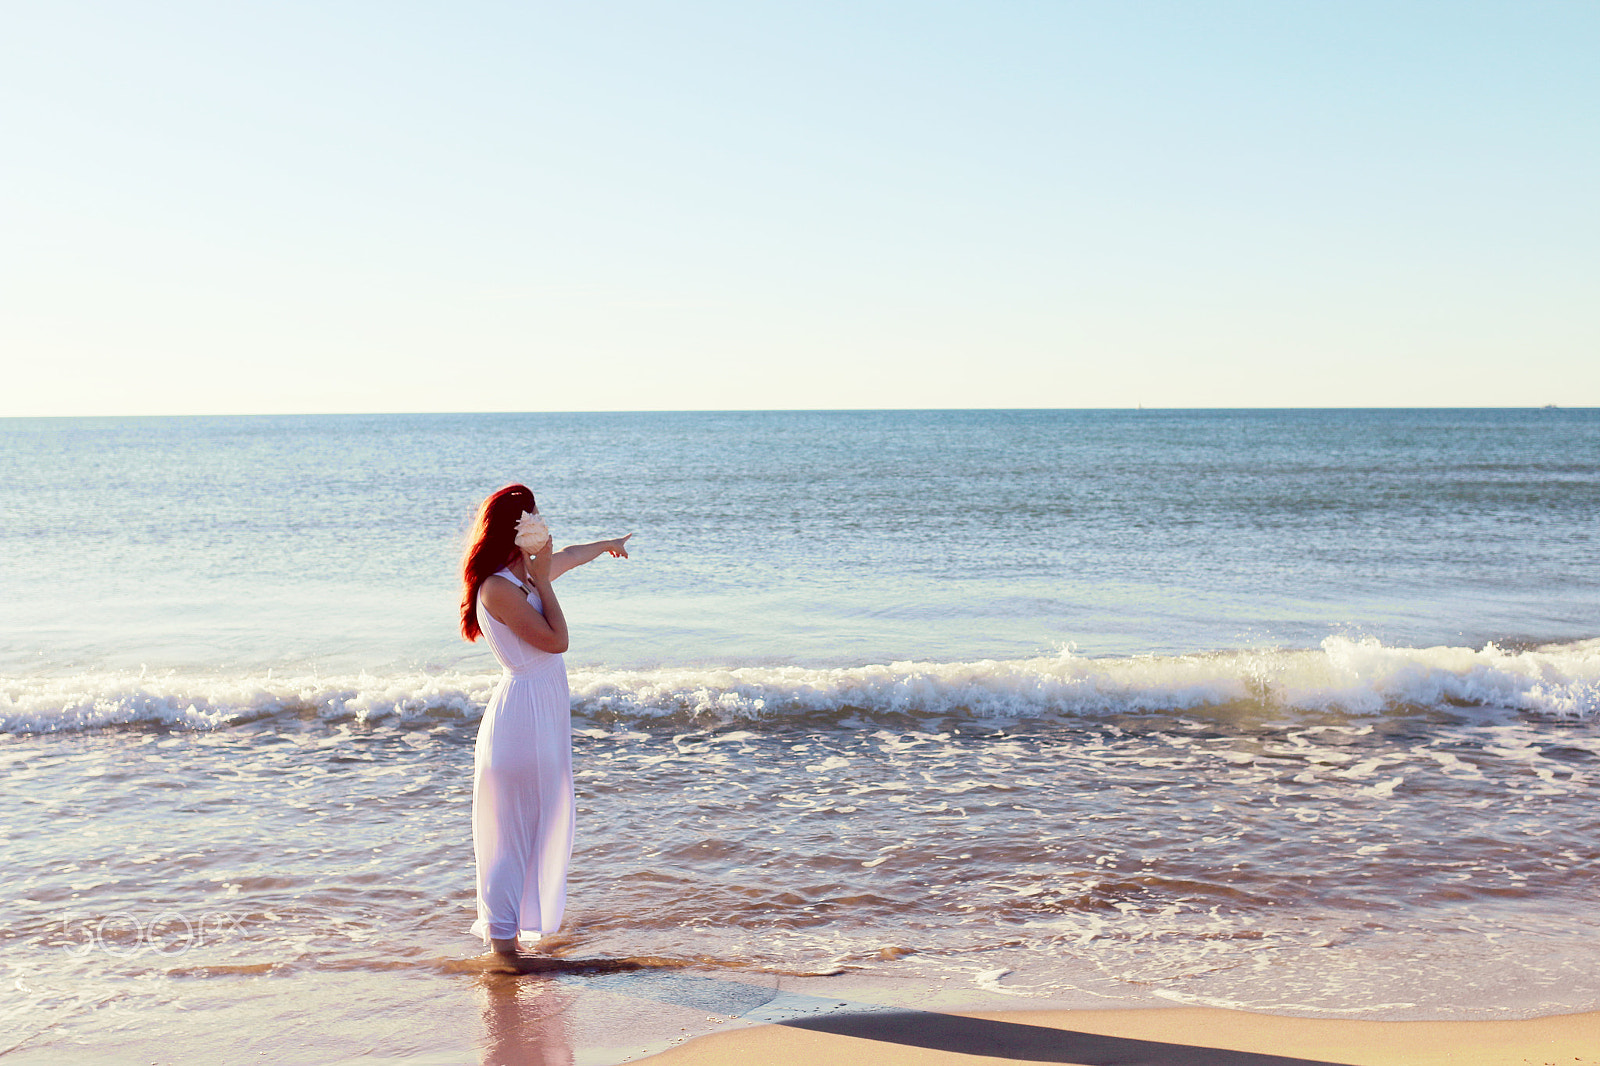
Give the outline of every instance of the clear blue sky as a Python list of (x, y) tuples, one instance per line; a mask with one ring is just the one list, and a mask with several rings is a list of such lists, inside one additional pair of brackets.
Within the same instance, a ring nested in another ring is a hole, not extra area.
[(1600, 3), (972, 2), (487, 2), (51, 2), (8, 5), (0, 38), (0, 351), (0, 414), (842, 407), (1595, 405), (1600, 392)]

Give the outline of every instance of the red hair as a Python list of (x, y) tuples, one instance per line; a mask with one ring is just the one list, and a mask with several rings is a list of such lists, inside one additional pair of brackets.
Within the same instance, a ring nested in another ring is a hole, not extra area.
[(482, 503), (469, 535), (462, 563), (463, 595), (461, 606), (461, 630), (466, 641), (475, 641), (481, 634), (476, 609), (478, 593), (485, 580), (506, 566), (516, 555), (516, 524), (522, 513), (538, 511), (534, 494), (522, 484), (510, 484), (494, 492)]

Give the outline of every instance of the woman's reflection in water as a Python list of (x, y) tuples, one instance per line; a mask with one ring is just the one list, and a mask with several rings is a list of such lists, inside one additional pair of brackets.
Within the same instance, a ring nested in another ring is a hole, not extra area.
[(576, 998), (574, 993), (564, 989), (550, 977), (528, 976), (492, 972), (483, 974), (478, 982), (485, 1034), (481, 1063), (485, 1066), (572, 1066), (574, 1061), (564, 1013)]

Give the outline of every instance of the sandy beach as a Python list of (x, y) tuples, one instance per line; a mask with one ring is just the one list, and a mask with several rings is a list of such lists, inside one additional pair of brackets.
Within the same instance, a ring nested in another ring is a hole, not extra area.
[(711, 1034), (644, 1061), (665, 1066), (804, 1063), (877, 1064), (884, 1066), (952, 1066), (975, 1063), (1068, 1063), (1089, 1066), (1417, 1066), (1522, 1066), (1526, 1064), (1589, 1064), (1600, 1062), (1600, 1011), (1513, 1021), (1370, 1021), (1294, 1018), (1206, 1008), (1159, 1009), (958, 1013), (908, 1011), (830, 1015)]

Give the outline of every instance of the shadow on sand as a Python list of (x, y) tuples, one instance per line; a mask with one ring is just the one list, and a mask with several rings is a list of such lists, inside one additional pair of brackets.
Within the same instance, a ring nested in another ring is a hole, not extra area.
[(817, 1017), (781, 1021), (784, 1026), (934, 1050), (1031, 1062), (1068, 1063), (1078, 1066), (1338, 1066), (1323, 1061), (1070, 1031), (1018, 1023), (914, 1010), (887, 1011), (882, 1008), (860, 1013), (844, 1011)]
[(680, 972), (681, 962), (655, 968), (642, 960), (627, 960), (629, 966), (573, 966), (577, 960), (566, 960), (558, 982), (568, 988), (589, 988), (719, 1014), (743, 1023), (770, 1024), (930, 1050), (1031, 1062), (1075, 1064), (1079, 1066), (1341, 1066), (1335, 1063), (1293, 1057), (1071, 1031), (1016, 1022), (985, 1019), (784, 992), (773, 986)]

